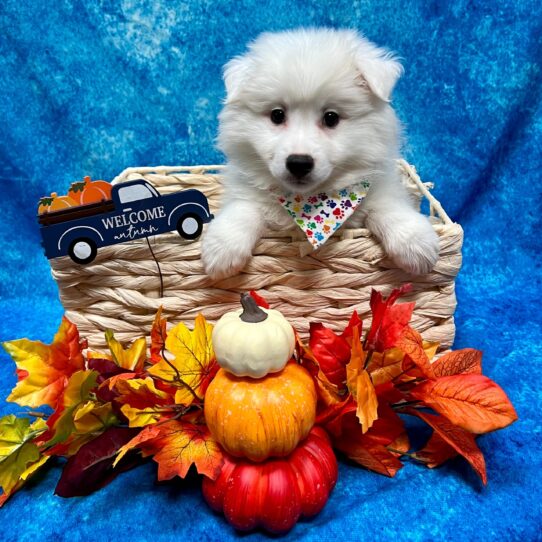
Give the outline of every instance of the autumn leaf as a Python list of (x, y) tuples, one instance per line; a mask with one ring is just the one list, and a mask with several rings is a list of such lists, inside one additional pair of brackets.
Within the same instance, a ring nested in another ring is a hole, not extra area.
[(137, 430), (119, 427), (111, 427), (103, 433), (81, 447), (77, 454), (68, 459), (54, 493), (62, 497), (68, 497), (88, 495), (112, 481), (117, 475), (139, 464), (140, 460), (134, 456), (126, 459), (113, 470), (113, 462), (120, 448), (137, 434)]
[(96, 386), (97, 373), (93, 371), (78, 371), (71, 376), (67, 384), (62, 397), (59, 400), (55, 410), (47, 421), (48, 430), (41, 438), (47, 446), (52, 446), (68, 439), (75, 430), (75, 417), (77, 413), (77, 409), (83, 406), (88, 400), (90, 391)]
[(149, 376), (145, 378), (131, 379), (120, 379), (116, 381), (114, 388), (118, 395), (116, 401), (122, 404), (121, 410), (128, 420), (130, 427), (142, 427), (156, 422), (168, 412), (173, 413), (171, 409), (164, 408), (165, 405), (172, 404), (174, 400), (172, 396), (166, 392), (157, 389), (154, 382)]
[(399, 376), (402, 372), (402, 362), (405, 354), (400, 350), (396, 348), (392, 348), (384, 351), (383, 353), (374, 351), (371, 356), (367, 369), (375, 386), (386, 383)]
[[(435, 433), (458, 453), (466, 459), (480, 477), (483, 483), (487, 485), (487, 479), (485, 461), (482, 453), (476, 444), (474, 435), (458, 427), (451, 423), (443, 417), (430, 414), (417, 410), (410, 409), (408, 412), (418, 417), (427, 423), (434, 429)], [(434, 455), (436, 446), (439, 446), (440, 453), (442, 453), (443, 446), (433, 439), (433, 442), (429, 441), (426, 448), (415, 454), (415, 457), (422, 459), (428, 457), (434, 461), (436, 460)]]
[(310, 330), (309, 347), (317, 362), (319, 367), (329, 381), (338, 386), (344, 383), (346, 376), (346, 366), (350, 359), (351, 347), (345, 339), (320, 323), (310, 323)]
[(346, 327), (340, 336), (351, 346), (353, 339), (355, 329), (357, 332), (357, 338), (361, 337), (362, 329), (362, 322), (359, 317), (358, 312), (354, 310)]
[(346, 368), (348, 388), (357, 404), (356, 414), (362, 427), (362, 433), (367, 432), (377, 418), (378, 401), (373, 383), (369, 374), (365, 368), (366, 354), (362, 349), (358, 329), (354, 329), (353, 334), (350, 361)]
[[(447, 441), (442, 438), (438, 432), (433, 431), (431, 437), (423, 448), (413, 454), (414, 458), (424, 463), (429, 468), (434, 468), (459, 455), (456, 449), (450, 445)], [(472, 436), (468, 431), (467, 434)]]
[(162, 313), (162, 307), (161, 305), (156, 314), (151, 330), (150, 360), (153, 365), (163, 360), (162, 353), (165, 348), (165, 343), (167, 336), (167, 332), (166, 327), (167, 323), (166, 319), (161, 317)]
[[(316, 418), (315, 425), (322, 425), (332, 436), (341, 437), (343, 433), (343, 419), (346, 415), (357, 412), (357, 405), (350, 394), (343, 402), (332, 404), (321, 411)], [(358, 420), (356, 430), (362, 430)]]
[[(404, 466), (395, 454), (388, 450), (386, 446), (397, 439), (405, 431), (401, 421), (393, 428), (391, 434), (386, 434), (390, 428), (389, 424), (382, 423), (379, 431), (373, 431), (374, 427), (368, 432), (363, 434), (356, 417), (351, 414), (343, 416), (342, 423), (342, 431), (340, 436), (332, 436), (334, 447), (346, 454), (349, 458), (368, 469), (387, 476), (392, 477)], [(380, 423), (380, 418), (375, 424)]]
[(319, 401), (327, 408), (342, 402), (347, 390), (342, 387), (340, 388), (329, 380), (321, 369), (316, 358), (310, 349), (304, 345), (299, 336), (294, 330), (296, 339), (295, 346), (296, 358), (299, 362), (309, 373), (313, 378), (317, 391)]
[(206, 387), (218, 368), (214, 355), (211, 340), (213, 326), (205, 321), (203, 315), (197, 315), (195, 322), (194, 330), (190, 331), (182, 322), (169, 331), (166, 341), (166, 348), (175, 357), (171, 360), (163, 359), (149, 369), (148, 373), (154, 377), (161, 379), (176, 386), (175, 403), (189, 405), (195, 400), (200, 401), (203, 397)]
[(364, 343), (364, 350), (369, 351), (375, 350), (380, 352), (396, 346), (396, 342), (407, 325), (410, 321), (415, 304), (414, 302), (406, 303), (395, 305), (395, 301), (402, 295), (412, 290), (411, 284), (407, 284), (398, 289), (394, 289), (390, 294), (387, 299), (383, 299), (382, 294), (374, 289), (371, 293), (370, 304), (372, 315), (372, 320), (371, 327)]
[(127, 370), (117, 365), (112, 359), (112, 357), (101, 353), (93, 353), (89, 352), (87, 355), (87, 368), (98, 372), (100, 376), (97, 381), (100, 384), (107, 379), (120, 374), (129, 372)]
[(467, 348), (446, 353), (434, 362), (431, 366), (436, 377), (456, 375), (459, 374), (482, 374), (482, 368), (481, 364), (482, 358), (482, 352), (478, 350)]
[(39, 448), (33, 440), (46, 430), (45, 423), (40, 418), (31, 424), (29, 418), (18, 418), (14, 415), (9, 415), (0, 419), (0, 486), (7, 497), (19, 487), (22, 483), (33, 471), (32, 467), (38, 463), (43, 464)]
[(406, 326), (397, 341), (396, 347), (406, 354), (402, 365), (403, 370), (408, 370), (409, 366), (414, 366), (419, 369), (423, 376), (430, 379), (434, 377), (432, 366), (428, 357), (424, 349), (423, 341), (420, 334), (415, 330), (409, 326)]
[(215, 480), (219, 473), (223, 462), (223, 456), (218, 444), (214, 441), (205, 425), (186, 422), (182, 420), (170, 420), (163, 423), (146, 427), (133, 439), (121, 448), (115, 464), (123, 458), (126, 452), (136, 447), (142, 450), (144, 456), (152, 455), (154, 461), (158, 462), (158, 480), (168, 480), (176, 476), (185, 477), (191, 465), (195, 465), (198, 473)]
[(122, 345), (115, 339), (113, 331), (108, 329), (105, 333), (105, 338), (111, 353), (113, 361), (120, 367), (129, 371), (140, 372), (143, 370), (143, 365), (146, 358), (146, 339), (142, 337), (133, 342), (128, 349), (124, 349)]
[(269, 309), (270, 307), (269, 303), (261, 296), (258, 294), (253, 290), (252, 289), (249, 293), (250, 296), (256, 301), (257, 305), (266, 309)]
[(506, 427), (517, 419), (517, 415), (505, 392), (494, 382), (485, 376), (476, 374), (467, 374), (441, 377), (435, 380), (425, 382), (418, 385), (410, 392), (413, 398), (419, 400), (442, 415), (454, 424), (470, 432), (480, 434)]
[(100, 403), (93, 401), (88, 401), (78, 406), (73, 412), (73, 429), (68, 438), (54, 445), (46, 451), (47, 454), (52, 455), (64, 456), (68, 457), (76, 454), (83, 445), (92, 440), (99, 434), (111, 426), (118, 424), (118, 420), (113, 410), (111, 403)]
[(351, 346), (349, 349), (349, 353), (348, 357), (349, 361), (346, 367), (346, 379), (347, 387), (352, 394), (356, 399), (357, 379), (359, 375), (365, 368), (367, 357), (367, 353), (363, 351), (359, 336), (358, 331), (354, 329), (354, 335)]
[(5, 349), (15, 362), (17, 367), (18, 382), (7, 400), (14, 402), (22, 406), (39, 407), (43, 405), (47, 405), (54, 408), (66, 385), (70, 376), (77, 371), (84, 369), (84, 359), (81, 351), (86, 345), (81, 343), (77, 327), (64, 317), (51, 345), (47, 345), (39, 341), (31, 341), (27, 339), (23, 339), (2, 343)]
[(39, 470), (52, 456), (42, 455), (38, 461), (31, 463), (21, 475), (19, 480), (15, 486), (8, 492), (5, 492), (0, 495), (0, 507), (2, 507), (9, 498), (17, 491)]

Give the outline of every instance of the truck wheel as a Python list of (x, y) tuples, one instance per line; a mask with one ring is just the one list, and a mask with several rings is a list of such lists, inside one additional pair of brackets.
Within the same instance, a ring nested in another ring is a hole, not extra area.
[(203, 223), (200, 217), (194, 213), (187, 213), (180, 218), (177, 223), (177, 231), (181, 237), (188, 240), (192, 240), (198, 238), (201, 234), (203, 227)]
[(68, 254), (75, 263), (82, 264), (87, 264), (93, 261), (97, 254), (97, 247), (95, 242), (87, 238), (80, 238), (73, 241), (68, 248)]

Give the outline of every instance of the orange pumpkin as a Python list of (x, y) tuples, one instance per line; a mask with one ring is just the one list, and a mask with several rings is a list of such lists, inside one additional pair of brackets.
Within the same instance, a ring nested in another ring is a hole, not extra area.
[(83, 180), (72, 184), (68, 193), (69, 196), (77, 201), (79, 206), (111, 199), (112, 184), (102, 180), (91, 181), (90, 176), (85, 176)]
[(76, 201), (69, 196), (58, 196), (57, 193), (53, 192), (50, 197), (44, 197), (40, 199), (38, 207), (38, 214), (48, 213), (61, 210), (66, 209), (70, 207), (74, 207), (78, 205)]
[(233, 456), (246, 457), (253, 461), (263, 461), (271, 456), (285, 456), (291, 453), (300, 441), (306, 437), (314, 424), (317, 398), (314, 384), (312, 378), (306, 370), (292, 361), (282, 371), (269, 374), (263, 378), (239, 377), (220, 369), (206, 391), (204, 411), (206, 422), (214, 438)]

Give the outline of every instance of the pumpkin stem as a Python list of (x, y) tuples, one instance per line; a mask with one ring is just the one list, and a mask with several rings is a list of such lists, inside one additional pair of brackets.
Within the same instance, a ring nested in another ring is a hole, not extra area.
[(244, 293), (241, 296), (241, 304), (243, 308), (243, 312), (240, 316), (240, 318), (243, 322), (254, 323), (258, 323), (263, 321), (267, 319), (268, 315), (260, 308), (250, 294)]

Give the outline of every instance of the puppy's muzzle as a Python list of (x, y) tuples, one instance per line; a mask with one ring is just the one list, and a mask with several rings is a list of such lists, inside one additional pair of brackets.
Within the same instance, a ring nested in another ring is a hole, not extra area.
[(302, 154), (292, 154), (287, 157), (286, 162), (286, 167), (291, 174), (298, 179), (302, 179), (304, 177), (313, 169), (314, 165), (314, 159), (310, 155)]

